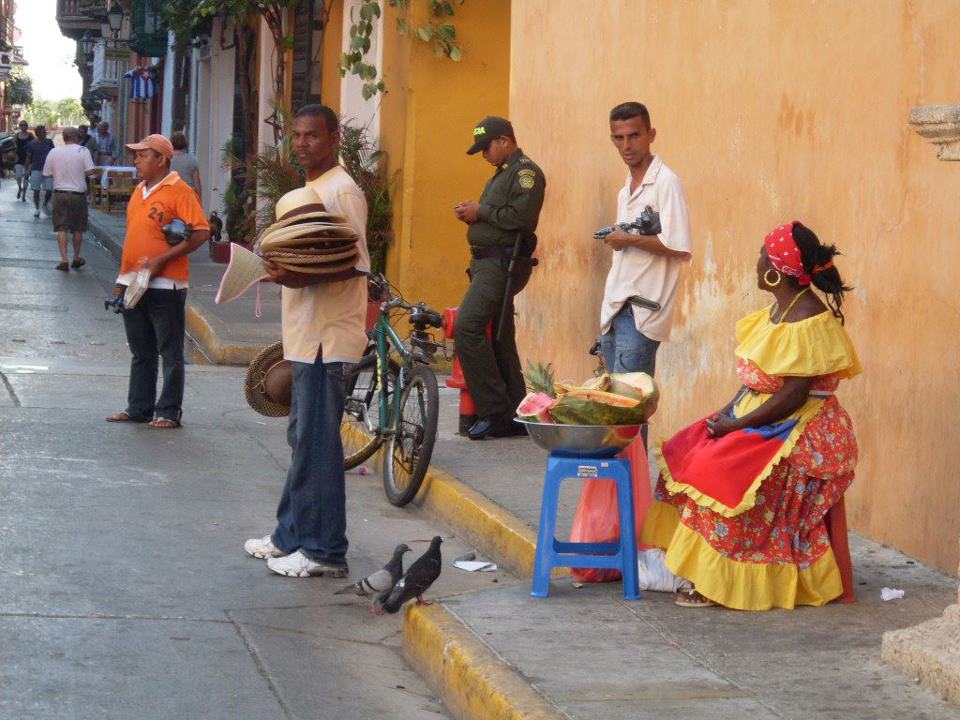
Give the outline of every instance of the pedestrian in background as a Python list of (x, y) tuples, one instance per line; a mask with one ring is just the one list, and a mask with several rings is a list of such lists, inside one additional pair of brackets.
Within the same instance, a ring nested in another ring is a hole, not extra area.
[(190, 186), (197, 194), (202, 199), (202, 187), (198, 163), (195, 157), (188, 152), (187, 138), (183, 132), (178, 131), (171, 134), (170, 139), (174, 149), (174, 155), (170, 167), (179, 174), (180, 178)]
[(109, 131), (109, 123), (105, 122), (100, 122), (97, 127), (97, 131), (96, 140), (97, 150), (93, 158), (98, 166), (111, 166), (116, 164), (117, 154), (117, 143), (115, 138)]
[(77, 129), (79, 134), (78, 143), (81, 146), (86, 148), (90, 153), (92, 158), (95, 158), (98, 152), (98, 147), (96, 139), (90, 135), (88, 125), (80, 124)]
[[(647, 108), (639, 102), (627, 102), (612, 108), (609, 117), (610, 136), (628, 169), (625, 185), (619, 190), (617, 202), (617, 223), (629, 223), (637, 219), (648, 205), (659, 215), (661, 230), (658, 234), (647, 235), (635, 234), (618, 228), (605, 236), (604, 242), (613, 251), (611, 266), (607, 276), (600, 318), (601, 334), (599, 341), (607, 368), (612, 372), (642, 371), (654, 375), (657, 350), (661, 342), (668, 340), (681, 273), (692, 253), (688, 212), (682, 186), (677, 176), (650, 148), (656, 136)], [(635, 296), (659, 305), (659, 310), (629, 302)]]
[(277, 204), (277, 220), (314, 209), (319, 201), (327, 212), (343, 216), (357, 236), (358, 260), (353, 268), (335, 275), (293, 273), (265, 260), (263, 265), (273, 281), (282, 285), (282, 341), (285, 358), (292, 364), (292, 397), (287, 436), (292, 452), (286, 482), (277, 510), (277, 526), (271, 534), (245, 541), (244, 550), (253, 557), (266, 560), (270, 571), (290, 577), (343, 577), (347, 574), (346, 499), (343, 449), (339, 431), (345, 405), (344, 364), (358, 362), (367, 344), (364, 321), (370, 260), (366, 244), (367, 203), (363, 192), (338, 162), (339, 122), (336, 112), (323, 105), (306, 105), (295, 114), (291, 143), (307, 178), (306, 189), (289, 192)]
[[(135, 164), (142, 182), (135, 188), (128, 203), (126, 232), (117, 284), (125, 288), (133, 282), (142, 268), (151, 274), (147, 289), (135, 306), (123, 311), (124, 326), (132, 357), (126, 409), (107, 418), (108, 422), (147, 423), (152, 428), (171, 429), (180, 427), (185, 380), (185, 302), (189, 285), (189, 255), (209, 239), (209, 226), (194, 192), (169, 168), (174, 149), (166, 137), (156, 134), (146, 137), (142, 142), (125, 146), (136, 153)], [(174, 219), (179, 219), (193, 228), (190, 236), (172, 244), (162, 229)], [(164, 364), (162, 388), (158, 399), (157, 384), (160, 358)]]
[(30, 187), (33, 191), (33, 196), (35, 207), (34, 217), (39, 219), (41, 206), (40, 195), (42, 189), (45, 193), (43, 201), (43, 211), (49, 214), (49, 205), (51, 200), (53, 187), (53, 179), (49, 177), (44, 177), (43, 170), (48, 153), (55, 148), (53, 141), (47, 137), (46, 128), (42, 124), (35, 127), (36, 138), (27, 145), (26, 158), (24, 173), (29, 179)]
[(28, 176), (26, 173), (26, 161), (27, 147), (35, 138), (34, 134), (29, 131), (29, 124), (25, 121), (20, 121), (19, 125), (19, 129), (15, 137), (17, 159), (15, 165), (15, 178), (17, 183), (18, 189), (17, 199), (26, 202), (26, 198), (28, 186)]
[[(86, 176), (94, 172), (94, 162), (88, 149), (78, 144), (79, 134), (77, 128), (67, 127), (62, 132), (64, 145), (51, 149), (46, 156), (42, 173), (44, 177), (51, 177), (53, 185), (53, 224), (57, 234), (61, 260), (56, 269), (67, 273), (70, 267), (77, 269), (86, 264), (80, 253), (83, 235), (87, 228), (88, 217)], [(67, 233), (72, 232), (74, 254), (72, 264), (67, 262)]]
[[(472, 258), (469, 269), (470, 286), (460, 305), (455, 328), (456, 349), (467, 384), (477, 408), (478, 420), (468, 431), (468, 438), (476, 440), (522, 434), (525, 428), (513, 422), (514, 411), (525, 395), (525, 385), (515, 339), (513, 296), (529, 280), (529, 258), (536, 246), (535, 233), (547, 183), (543, 171), (518, 147), (511, 122), (503, 118), (491, 116), (480, 122), (473, 131), (474, 142), (467, 154), (481, 152), (484, 159), (496, 168), (494, 175), (487, 183), (478, 201), (464, 201), (455, 207), (455, 216), (468, 225), (467, 236)], [(507, 298), (508, 267), (515, 244), (523, 266)], [(486, 325), (494, 322), (494, 341), (487, 338)], [(498, 328), (501, 316), (505, 325)]]

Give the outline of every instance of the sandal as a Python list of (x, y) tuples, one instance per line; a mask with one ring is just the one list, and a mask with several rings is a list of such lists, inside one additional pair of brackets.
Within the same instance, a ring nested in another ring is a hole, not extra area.
[(122, 411), (104, 419), (108, 422), (119, 423), (127, 422), (138, 423), (144, 423), (149, 422), (149, 418), (136, 418), (130, 415), (126, 411)]
[(75, 258), (71, 264), (71, 268), (78, 269), (86, 264), (85, 258)]
[(56, 267), (57, 270), (65, 272), (69, 272), (69, 266), (67, 262), (60, 262)]
[(181, 427), (181, 422), (166, 418), (158, 417), (148, 423), (148, 427), (159, 429), (176, 429)]
[(703, 608), (715, 606), (719, 604), (702, 595), (696, 589), (692, 589), (684, 592), (678, 592), (675, 601), (675, 605), (686, 608)]

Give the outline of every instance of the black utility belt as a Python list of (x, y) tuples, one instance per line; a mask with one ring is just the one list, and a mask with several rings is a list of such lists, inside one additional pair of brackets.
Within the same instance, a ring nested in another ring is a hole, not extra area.
[(56, 194), (67, 194), (82, 195), (86, 195), (86, 193), (82, 191), (55, 190), (53, 192)]
[(505, 246), (470, 246), (471, 255), (474, 259), (497, 258), (510, 258), (513, 248)]

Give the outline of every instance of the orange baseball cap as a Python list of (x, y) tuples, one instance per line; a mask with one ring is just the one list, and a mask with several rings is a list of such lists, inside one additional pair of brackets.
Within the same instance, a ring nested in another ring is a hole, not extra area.
[(156, 151), (171, 160), (174, 154), (174, 149), (170, 140), (166, 137), (160, 134), (151, 134), (146, 137), (139, 143), (127, 144), (125, 148), (135, 151), (150, 149)]

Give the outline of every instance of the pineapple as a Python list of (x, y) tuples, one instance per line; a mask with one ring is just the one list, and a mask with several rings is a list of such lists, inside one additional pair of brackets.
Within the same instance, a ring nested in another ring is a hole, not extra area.
[(528, 388), (534, 393), (541, 392), (546, 394), (552, 397), (556, 397), (556, 392), (554, 384), (554, 376), (552, 364), (534, 363), (528, 362), (526, 371), (524, 373)]

